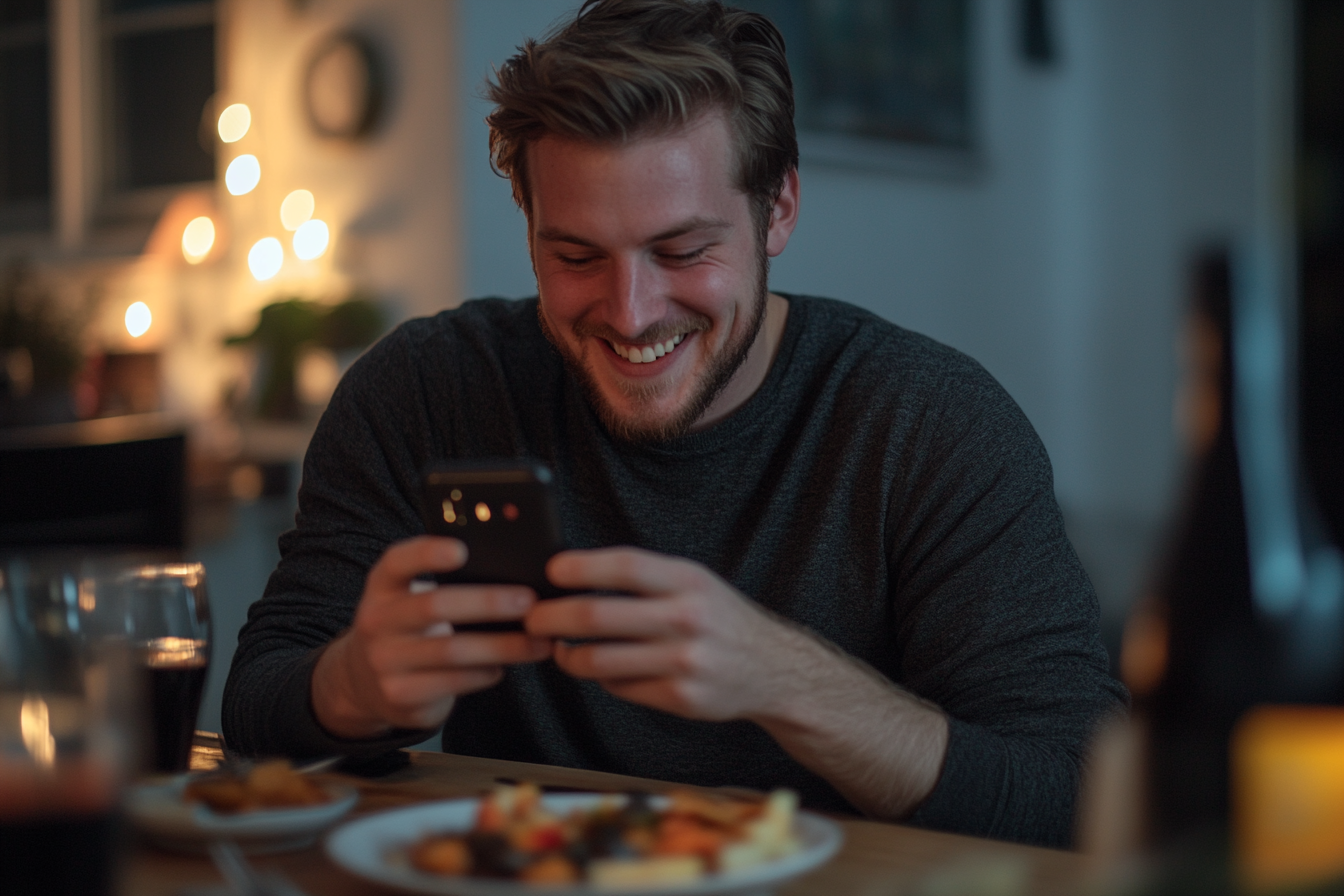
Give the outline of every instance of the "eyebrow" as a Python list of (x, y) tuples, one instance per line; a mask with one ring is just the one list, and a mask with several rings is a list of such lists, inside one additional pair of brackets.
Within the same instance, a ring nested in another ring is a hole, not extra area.
[[(701, 217), (693, 217), (653, 236), (648, 242), (658, 242), (676, 238), (693, 232), (705, 230), (726, 230), (732, 228), (732, 224), (724, 219)], [(547, 242), (561, 242), (591, 248), (599, 248), (590, 241), (555, 228), (543, 228), (536, 233), (536, 239)]]

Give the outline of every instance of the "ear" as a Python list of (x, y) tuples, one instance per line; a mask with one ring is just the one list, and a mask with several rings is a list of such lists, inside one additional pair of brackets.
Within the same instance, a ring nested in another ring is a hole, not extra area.
[(771, 219), (766, 237), (766, 252), (768, 256), (775, 257), (782, 253), (797, 222), (800, 205), (800, 185), (798, 171), (796, 167), (788, 172), (771, 213)]

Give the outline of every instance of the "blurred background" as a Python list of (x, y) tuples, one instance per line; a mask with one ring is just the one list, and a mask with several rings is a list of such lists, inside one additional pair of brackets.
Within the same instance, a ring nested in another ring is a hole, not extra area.
[[(299, 458), (340, 372), (388, 326), (483, 295), (533, 295), (523, 218), (488, 162), (482, 87), (492, 68), (577, 6), (569, 0), (6, 0), (0, 3), (0, 407), (0, 546), (78, 543), (149, 547), (206, 562), (217, 646), (200, 727), (218, 730), (219, 698), (237, 630), (278, 557), (274, 539), (291, 524)], [(787, 250), (772, 266), (772, 289), (843, 298), (971, 354), (1008, 388), (1046, 443), (1070, 534), (1097, 587), (1113, 654), (1124, 616), (1150, 580), (1156, 551), (1179, 499), (1185, 463), (1173, 405), (1182, 362), (1177, 347), (1199, 253), (1266, 234), (1283, 246), (1284, 305), (1297, 335), (1302, 444), (1308, 476), (1339, 539), (1344, 415), (1344, 4), (1338, 0), (750, 0), (785, 31), (799, 99), (803, 217)]]

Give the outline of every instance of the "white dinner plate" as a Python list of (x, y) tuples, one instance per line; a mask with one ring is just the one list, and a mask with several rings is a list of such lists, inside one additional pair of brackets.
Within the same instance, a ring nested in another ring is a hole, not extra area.
[(181, 775), (164, 782), (145, 784), (131, 788), (126, 801), (127, 814), (135, 826), (157, 845), (179, 852), (204, 853), (212, 840), (231, 840), (248, 853), (278, 852), (301, 848), (312, 844), (323, 830), (344, 816), (358, 801), (358, 792), (351, 787), (329, 786), (324, 788), (332, 799), (322, 804), (285, 809), (267, 809), (231, 814), (216, 814), (203, 804), (185, 802), (181, 795), (190, 775)]
[[(808, 812), (799, 812), (794, 825), (800, 848), (793, 854), (736, 872), (708, 875), (695, 882), (620, 890), (586, 885), (540, 885), (497, 879), (438, 876), (417, 871), (406, 859), (406, 849), (428, 834), (469, 831), (476, 817), (478, 799), (458, 799), (422, 804), (372, 815), (344, 824), (325, 839), (329, 858), (346, 870), (377, 883), (411, 892), (444, 896), (616, 896), (623, 892), (645, 896), (698, 896), (767, 889), (821, 865), (837, 853), (844, 836), (836, 823)], [(612, 794), (547, 794), (541, 799), (547, 810), (558, 815), (589, 808), (612, 798)], [(653, 804), (658, 809), (661, 801), (655, 797)]]

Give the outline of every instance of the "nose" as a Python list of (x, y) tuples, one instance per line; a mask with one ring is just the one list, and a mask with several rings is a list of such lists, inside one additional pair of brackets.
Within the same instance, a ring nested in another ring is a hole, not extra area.
[(607, 323), (622, 335), (633, 339), (643, 333), (664, 317), (666, 310), (661, 281), (654, 267), (639, 257), (617, 256), (608, 267), (607, 300)]

